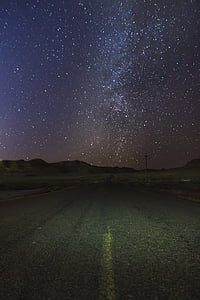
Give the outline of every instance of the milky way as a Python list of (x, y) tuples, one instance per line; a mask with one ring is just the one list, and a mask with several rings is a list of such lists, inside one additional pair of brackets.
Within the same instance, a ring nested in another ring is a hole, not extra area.
[(30, 159), (39, 157), (48, 161), (69, 160), (83, 160), (96, 165), (126, 166), (138, 168), (144, 167), (144, 156), (147, 151), (149, 158), (149, 166), (154, 168), (181, 166), (189, 160), (200, 156), (200, 98), (200, 62), (199, 58), (200, 42), (200, 6), (198, 0), (162, 1), (102, 0), (90, 1), (36, 0), (18, 1), (9, 0), (0, 2), (0, 159)]

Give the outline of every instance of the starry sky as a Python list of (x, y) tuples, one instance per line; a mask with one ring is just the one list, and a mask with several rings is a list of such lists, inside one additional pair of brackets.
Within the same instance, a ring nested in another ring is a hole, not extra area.
[(124, 166), (143, 169), (145, 151), (149, 157), (149, 168), (165, 168), (181, 166), (191, 159), (200, 157), (200, 10), (199, 0), (91, 0), (0, 0), (0, 159), (24, 159), (41, 158), (51, 162), (63, 160), (81, 160), (95, 165), (112, 166)]

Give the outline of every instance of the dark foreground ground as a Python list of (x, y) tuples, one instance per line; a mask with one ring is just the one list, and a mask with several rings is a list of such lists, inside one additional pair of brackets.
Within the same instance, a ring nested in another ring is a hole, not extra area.
[(28, 198), (20, 199), (0, 203), (0, 299), (88, 299), (200, 299), (200, 205), (196, 203), (178, 200), (172, 196), (120, 186), (103, 185), (53, 192)]

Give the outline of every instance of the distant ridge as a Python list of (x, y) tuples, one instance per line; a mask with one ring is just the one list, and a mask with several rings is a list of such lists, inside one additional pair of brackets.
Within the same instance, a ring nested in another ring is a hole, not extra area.
[(199, 168), (200, 168), (200, 159), (194, 159), (190, 161), (183, 167), (186, 168), (196, 168), (194, 169)]
[[(104, 167), (94, 166), (84, 162), (78, 160), (72, 161), (64, 161), (53, 163), (48, 163), (41, 159), (37, 158), (28, 161), (22, 160), (6, 160), (0, 161), (0, 175), (23, 175), (27, 176), (48, 175), (64, 175), (62, 174), (77, 175), (91, 174), (108, 173), (113, 174), (128, 173), (139, 172), (133, 168), (119, 167)], [(169, 170), (191, 170), (200, 171), (200, 159), (193, 159), (184, 166), (179, 168), (173, 169)], [(152, 169), (148, 171), (153, 171), (157, 172), (160, 170)]]
[(18, 175), (16, 174), (23, 175), (31, 176), (42, 175), (48, 175), (71, 174), (75, 174), (79, 175), (101, 173), (125, 173), (136, 172), (136, 170), (131, 168), (109, 167), (102, 167), (94, 166), (84, 162), (76, 160), (74, 161), (64, 161), (53, 163), (48, 163), (41, 159), (33, 159), (28, 161), (20, 160), (6, 160), (0, 161), (0, 174), (5, 175)]

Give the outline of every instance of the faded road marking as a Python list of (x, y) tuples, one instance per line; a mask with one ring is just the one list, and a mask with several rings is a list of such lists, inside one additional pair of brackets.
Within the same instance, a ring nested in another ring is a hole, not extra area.
[(115, 299), (114, 286), (113, 266), (112, 259), (112, 235), (110, 229), (108, 225), (107, 232), (107, 233), (103, 235), (103, 256), (102, 265), (103, 271), (102, 269), (101, 287), (99, 300), (113, 300)]

